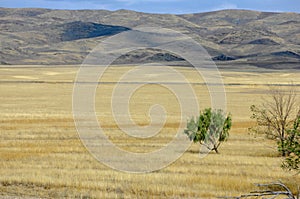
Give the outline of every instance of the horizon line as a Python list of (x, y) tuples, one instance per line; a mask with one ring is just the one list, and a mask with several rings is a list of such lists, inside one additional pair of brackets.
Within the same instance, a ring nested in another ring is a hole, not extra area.
[(291, 13), (300, 14), (300, 12), (290, 11), (270, 10), (258, 10), (243, 8), (235, 8), (221, 9), (207, 10), (196, 12), (175, 13), (161, 12), (145, 12), (132, 9), (96, 9), (88, 8), (76, 9), (60, 8), (56, 8), (36, 7), (4, 7), (0, 6), (0, 9), (37, 9), (54, 10), (58, 10), (65, 11), (63, 10), (74, 11), (85, 11), (83, 10), (90, 11), (108, 11), (112, 12), (125, 11), (135, 12), (139, 13), (152, 14), (167, 14), (176, 15), (195, 14), (208, 13), (212, 12), (227, 11), (248, 11), (257, 12), (276, 13)]

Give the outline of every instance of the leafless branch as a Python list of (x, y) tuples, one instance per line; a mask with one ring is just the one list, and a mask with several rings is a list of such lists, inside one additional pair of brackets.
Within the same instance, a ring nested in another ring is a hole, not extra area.
[[(299, 199), (299, 189), (297, 198), (295, 197), (291, 191), (286, 185), (281, 182), (273, 182), (275, 183), (263, 184), (254, 184), (258, 187), (265, 187), (268, 189), (266, 190), (255, 191), (248, 193), (250, 194), (244, 194), (240, 196), (236, 197), (221, 197), (219, 198), (234, 199), (250, 198), (252, 197), (261, 198), (263, 199), (265, 195), (266, 196), (270, 196), (272, 197), (267, 199), (274, 199), (280, 196), (287, 196), (287, 198), (285, 199)], [(277, 189), (274, 188), (277, 187)]]
[(284, 142), (287, 138), (288, 134), (287, 131), (292, 127), (295, 120), (296, 116), (300, 114), (299, 99), (297, 96), (296, 87), (291, 86), (289, 89), (284, 89), (280, 87), (269, 87), (268, 97), (263, 99), (263, 103), (259, 106), (256, 107), (252, 109), (253, 114), (252, 118), (256, 119), (257, 125), (256, 131), (264, 133), (268, 138), (272, 139), (276, 139), (281, 144), (282, 156), (288, 155), (288, 151), (284, 147)]

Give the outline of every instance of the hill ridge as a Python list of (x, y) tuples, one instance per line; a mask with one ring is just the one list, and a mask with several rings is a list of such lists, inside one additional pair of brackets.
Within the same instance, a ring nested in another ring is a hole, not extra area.
[[(2, 64), (81, 64), (87, 54), (100, 42), (108, 36), (143, 25), (163, 27), (182, 32), (191, 37), (204, 46), (218, 65), (226, 67), (230, 65), (241, 66), (247, 65), (258, 67), (282, 69), (289, 68), (299, 69), (300, 53), (300, 13), (281, 13), (244, 10), (226, 10), (188, 14), (154, 14), (125, 10), (110, 11), (106, 10), (68, 10), (33, 8), (0, 8), (0, 33), (1, 45), (0, 58)], [(153, 57), (159, 57), (159, 61), (179, 61), (178, 57), (165, 53), (159, 54), (164, 56), (154, 56), (154, 51), (144, 51), (153, 55), (143, 56), (144, 52), (139, 55), (136, 51), (134, 56), (127, 56), (126, 63), (154, 61)], [(152, 60), (147, 60), (150, 56)], [(173, 56), (175, 60), (170, 60)]]

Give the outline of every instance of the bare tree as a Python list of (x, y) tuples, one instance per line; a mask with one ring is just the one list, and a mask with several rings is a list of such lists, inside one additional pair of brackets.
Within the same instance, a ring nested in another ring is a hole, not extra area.
[(268, 98), (264, 99), (262, 104), (259, 106), (252, 105), (250, 108), (252, 112), (251, 118), (256, 120), (257, 126), (250, 129), (253, 131), (266, 134), (267, 138), (273, 139), (278, 141), (278, 148), (282, 155), (283, 156), (289, 155), (284, 145), (284, 143), (287, 137), (287, 131), (292, 127), (294, 122), (297, 118), (297, 114), (300, 114), (300, 109), (299, 102), (297, 96), (296, 88), (293, 84), (289, 89), (284, 89), (281, 87), (269, 87)]
[[(298, 186), (298, 191), (297, 196), (294, 196), (292, 192), (286, 185), (281, 182), (273, 182), (275, 183), (263, 184), (256, 184), (256, 186), (260, 187), (265, 188), (264, 190), (260, 190), (251, 192), (250, 194), (246, 194), (236, 197), (220, 197), (222, 198), (233, 199), (252, 198), (256, 198), (256, 199), (260, 198), (264, 199), (268, 199), (282, 198), (282, 196), (283, 196), (287, 197), (284, 199), (300, 199), (300, 195), (299, 188)], [(267, 198), (266, 197), (266, 196), (270, 196)]]

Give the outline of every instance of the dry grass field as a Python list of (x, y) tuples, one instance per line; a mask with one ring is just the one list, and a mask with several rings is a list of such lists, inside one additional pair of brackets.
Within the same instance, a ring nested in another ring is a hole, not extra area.
[[(265, 71), (243, 72), (226, 70), (221, 72), (225, 85), (227, 96), (227, 108), (233, 117), (233, 127), (229, 140), (220, 147), (220, 154), (213, 153), (201, 159), (198, 154), (199, 145), (194, 144), (185, 152), (181, 158), (164, 169), (148, 174), (136, 174), (126, 173), (114, 170), (104, 165), (93, 158), (81, 142), (76, 131), (72, 114), (72, 98), (73, 84), (78, 70), (77, 66), (58, 66), (52, 67), (34, 66), (30, 67), (26, 66), (2, 66), (0, 71), (0, 197), (7, 196), (30, 198), (34, 197), (41, 198), (214, 198), (222, 196), (235, 196), (255, 190), (253, 183), (266, 183), (280, 180), (285, 183), (295, 192), (300, 182), (300, 177), (291, 172), (284, 171), (279, 167), (282, 159), (277, 153), (275, 142), (266, 139), (261, 135), (250, 135), (247, 129), (252, 125), (249, 109), (250, 105), (260, 103), (261, 99), (267, 92), (268, 84), (279, 84), (283, 86), (291, 83), (300, 84), (300, 71)], [(148, 85), (143, 87), (133, 96), (130, 102), (130, 109), (134, 121), (140, 125), (146, 125), (150, 122), (147, 114), (152, 102), (161, 103), (165, 108), (168, 114), (167, 122), (162, 131), (154, 137), (147, 140), (134, 139), (120, 133), (112, 117), (110, 107), (110, 97), (114, 84), (108, 83), (99, 85), (96, 97), (96, 110), (101, 124), (105, 128), (105, 132), (116, 145), (129, 151), (140, 152), (152, 151), (157, 149), (171, 141), (178, 126), (177, 114), (179, 114), (179, 106), (174, 96), (165, 89), (157, 85)], [(193, 84), (199, 100), (200, 107), (204, 108), (211, 105), (206, 85), (201, 84)], [(103, 81), (114, 82), (131, 67), (113, 67), (105, 75)], [(188, 68), (177, 68), (192, 82), (198, 81), (194, 71)], [(151, 97), (150, 93), (155, 93), (155, 97)]]

